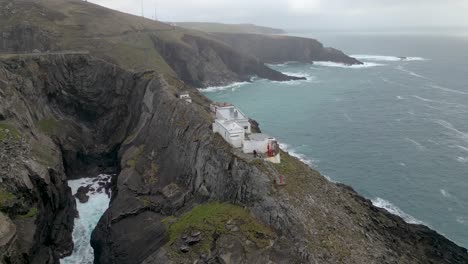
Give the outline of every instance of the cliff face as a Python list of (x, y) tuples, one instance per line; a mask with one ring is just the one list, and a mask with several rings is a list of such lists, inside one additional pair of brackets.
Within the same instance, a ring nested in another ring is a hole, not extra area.
[[(180, 89), (190, 89), (170, 76), (131, 73), (89, 56), (69, 55), (65, 56), (38, 56), (11, 59), (3, 62), (0, 68), (2, 141), (11, 159), (0, 163), (3, 168), (16, 159), (12, 171), (2, 174), (1, 190), (16, 198), (3, 199), (0, 218), (4, 230), (0, 230), (0, 255), (11, 263), (57, 263), (57, 258), (71, 251), (70, 236), (74, 206), (64, 174), (94, 173), (106, 168), (115, 170), (119, 175), (113, 180), (113, 194), (110, 207), (100, 221), (92, 237), (97, 263), (192, 263), (197, 260), (209, 263), (225, 262), (238, 263), (364, 263), (467, 263), (468, 253), (427, 227), (407, 224), (401, 219), (373, 206), (348, 187), (327, 182), (320, 174), (283, 152), (283, 162), (275, 168), (286, 177), (288, 185), (278, 188), (262, 162), (247, 160), (239, 156), (218, 136), (211, 132), (212, 117), (207, 109), (208, 101), (195, 90), (190, 90), (195, 103), (187, 104), (174, 96)], [(182, 254), (181, 247), (190, 235), (198, 237), (199, 241)]]
[(0, 145), (0, 209), (5, 216), (6, 222), (13, 223), (9, 229), (13, 236), (0, 244), (1, 259), (7, 263), (58, 263), (58, 258), (71, 253), (73, 247), (71, 236), (75, 214), (75, 202), (65, 181), (71, 178), (96, 175), (99, 171), (119, 169), (115, 158), (119, 146), (126, 134), (125, 125), (131, 123), (131, 115), (128, 109), (130, 101), (127, 99), (132, 91), (134, 76), (111, 65), (102, 68), (103, 61), (77, 56), (71, 56), (66, 59), (61, 56), (37, 56), (33, 59), (16, 58), (0, 63)]
[(245, 53), (254, 55), (262, 61), (269, 63), (278, 63), (290, 61), (294, 61), (308, 63), (315, 61), (329, 61), (347, 64), (363, 64), (357, 60), (346, 55), (342, 52), (336, 49), (324, 47), (323, 44), (316, 40), (305, 38), (284, 36), (251, 34), (237, 34), (213, 33), (214, 36), (234, 48)]
[(198, 36), (188, 35), (184, 35), (181, 39), (182, 43), (172, 42), (166, 42), (154, 36), (152, 38), (156, 48), (171, 67), (176, 72), (180, 79), (197, 87), (203, 87), (229, 84), (233, 81), (249, 81), (252, 76), (279, 81), (284, 81), (301, 78), (290, 77), (282, 74), (267, 67), (260, 61), (254, 57), (237, 52), (225, 44)]

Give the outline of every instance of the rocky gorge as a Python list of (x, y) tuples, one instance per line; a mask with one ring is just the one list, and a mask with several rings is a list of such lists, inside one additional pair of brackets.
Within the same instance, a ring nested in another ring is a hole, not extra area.
[[(95, 263), (467, 263), (468, 252), (425, 226), (408, 224), (400, 218), (374, 206), (347, 186), (329, 182), (317, 172), (286, 153), (282, 153), (283, 162), (275, 168), (286, 176), (288, 184), (283, 187), (275, 186), (273, 177), (262, 162), (246, 160), (233, 151), (222, 138), (212, 133), (209, 101), (193, 87), (243, 80), (255, 75), (276, 80), (287, 80), (291, 78), (265, 67), (264, 60), (249, 54), (242, 54), (224, 42), (203, 34), (183, 31), (161, 31), (166, 25), (121, 14), (79, 1), (2, 1), (2, 31), (0, 73), (0, 258), (4, 263), (59, 263), (59, 259), (70, 254), (73, 248), (72, 234), (76, 204), (66, 180), (102, 173), (113, 174), (110, 206), (99, 222), (90, 241), (95, 253)], [(97, 12), (110, 21), (117, 20), (127, 26), (116, 29), (107, 25), (107, 36), (93, 28), (93, 37), (89, 36), (93, 24), (86, 19), (88, 14)], [(18, 14), (41, 12), (35, 24), (21, 22), (20, 31), (14, 21)], [(189, 91), (193, 99), (193, 104), (187, 104), (175, 95), (181, 91)], [(131, 57), (118, 50), (131, 51)], [(71, 20), (82, 26), (70, 26)], [(135, 64), (133, 56), (142, 61)]]

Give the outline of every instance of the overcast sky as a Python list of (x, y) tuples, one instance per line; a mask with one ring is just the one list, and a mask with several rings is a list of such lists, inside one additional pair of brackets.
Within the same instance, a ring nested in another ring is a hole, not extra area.
[[(367, 29), (390, 28), (438, 27), (457, 26), (468, 27), (468, 0), (228, 0), (142, 0), (146, 17), (150, 18), (154, 17), (155, 9), (159, 20), (168, 21), (192, 21), (236, 23), (252, 23), (289, 29), (293, 28), (334, 29)], [(138, 15), (141, 14), (141, 0), (92, 0), (90, 1), (117, 10)]]

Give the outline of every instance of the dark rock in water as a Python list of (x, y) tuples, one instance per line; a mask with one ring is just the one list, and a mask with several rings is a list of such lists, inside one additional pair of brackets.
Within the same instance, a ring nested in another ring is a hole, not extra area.
[(82, 186), (78, 188), (77, 192), (74, 196), (82, 203), (84, 203), (88, 202), (89, 198), (88, 194), (90, 191), (90, 185), (86, 186)]

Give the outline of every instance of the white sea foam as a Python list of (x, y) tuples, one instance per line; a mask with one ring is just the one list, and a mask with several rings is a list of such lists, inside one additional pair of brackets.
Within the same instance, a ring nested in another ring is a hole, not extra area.
[(457, 145), (455, 146), (462, 150), (468, 152), (468, 148), (460, 145)]
[(373, 205), (377, 207), (382, 208), (395, 215), (399, 216), (404, 219), (407, 223), (416, 224), (424, 224), (423, 222), (404, 212), (399, 208), (390, 202), (381, 198), (377, 197), (378, 198), (372, 199), (372, 201)]
[(468, 220), (467, 222), (466, 218), (461, 217), (457, 217), (456, 220), (458, 223), (463, 224), (464, 224), (468, 223)]
[(427, 78), (421, 75), (407, 69), (400, 65), (395, 68), (396, 69), (403, 72), (408, 74), (412, 76), (424, 79), (428, 79)]
[(399, 100), (404, 100), (405, 98), (401, 96), (400, 96), (395, 97)]
[(399, 163), (400, 166), (405, 167), (407, 166), (406, 163), (400, 162), (402, 163)]
[(457, 161), (463, 163), (468, 163), (468, 157), (457, 157)]
[(451, 131), (455, 133), (456, 136), (466, 142), (468, 142), (468, 133), (464, 132), (461, 131), (456, 128), (450, 123), (444, 120), (436, 120), (438, 119), (432, 121)]
[(300, 63), (296, 61), (287, 61), (287, 62), (276, 64), (266, 64), (267, 66), (276, 67), (283, 67), (287, 66), (291, 64)]
[(362, 64), (350, 65), (341, 63), (331, 62), (317, 61), (319, 62), (314, 62), (314, 65), (318, 66), (327, 67), (341, 68), (352, 69), (358, 69), (374, 67), (379, 66), (383, 66), (386, 64), (382, 64), (370, 62), (365, 62)]
[[(103, 214), (107, 209), (109, 205), (110, 199), (104, 190), (101, 192), (97, 192), (89, 195), (90, 197), (87, 203), (80, 203), (77, 199), (77, 209), (80, 217), (75, 219), (73, 234), (74, 248), (72, 255), (61, 260), (61, 264), (92, 264), (94, 260), (94, 253), (90, 243), (91, 234), (96, 225)], [(73, 180), (68, 181), (68, 182), (73, 194), (76, 194), (78, 187), (85, 186), (91, 185), (96, 191), (100, 186), (96, 181), (92, 181), (96, 178), (83, 178), (85, 179)], [(109, 178), (109, 175), (100, 175), (97, 177), (102, 179)]]
[(234, 91), (239, 88), (248, 84), (250, 84), (250, 82), (236, 82), (229, 85), (223, 86), (215, 86), (204, 88), (197, 89), (200, 91), (204, 93), (215, 92), (226, 90), (230, 90)]
[(455, 93), (459, 94), (468, 95), (468, 92), (461, 91), (457, 90), (444, 87), (437, 85), (432, 84), (430, 85), (429, 86), (429, 87), (440, 90), (448, 92)]
[(359, 54), (355, 55), (351, 55), (351, 57), (353, 57), (359, 60), (376, 61), (386, 61), (390, 62), (399, 61), (424, 61), (427, 59), (420, 57), (398, 57), (394, 56), (376, 55), (368, 55)]
[(447, 198), (450, 198), (451, 197), (450, 193), (449, 193), (444, 189), (440, 189), (440, 193), (443, 194), (441, 195)]
[(405, 138), (405, 140), (412, 143), (416, 146), (417, 146), (418, 149), (422, 151), (426, 149), (427, 148), (420, 143), (415, 140), (414, 140), (410, 138)]
[(311, 167), (313, 167), (316, 165), (313, 163), (317, 163), (319, 161), (317, 160), (309, 159), (306, 155), (296, 152), (296, 150), (295, 149), (290, 147), (289, 145), (284, 143), (280, 143), (280, 147), (283, 151), (288, 152), (291, 156), (295, 157), (304, 163)]

